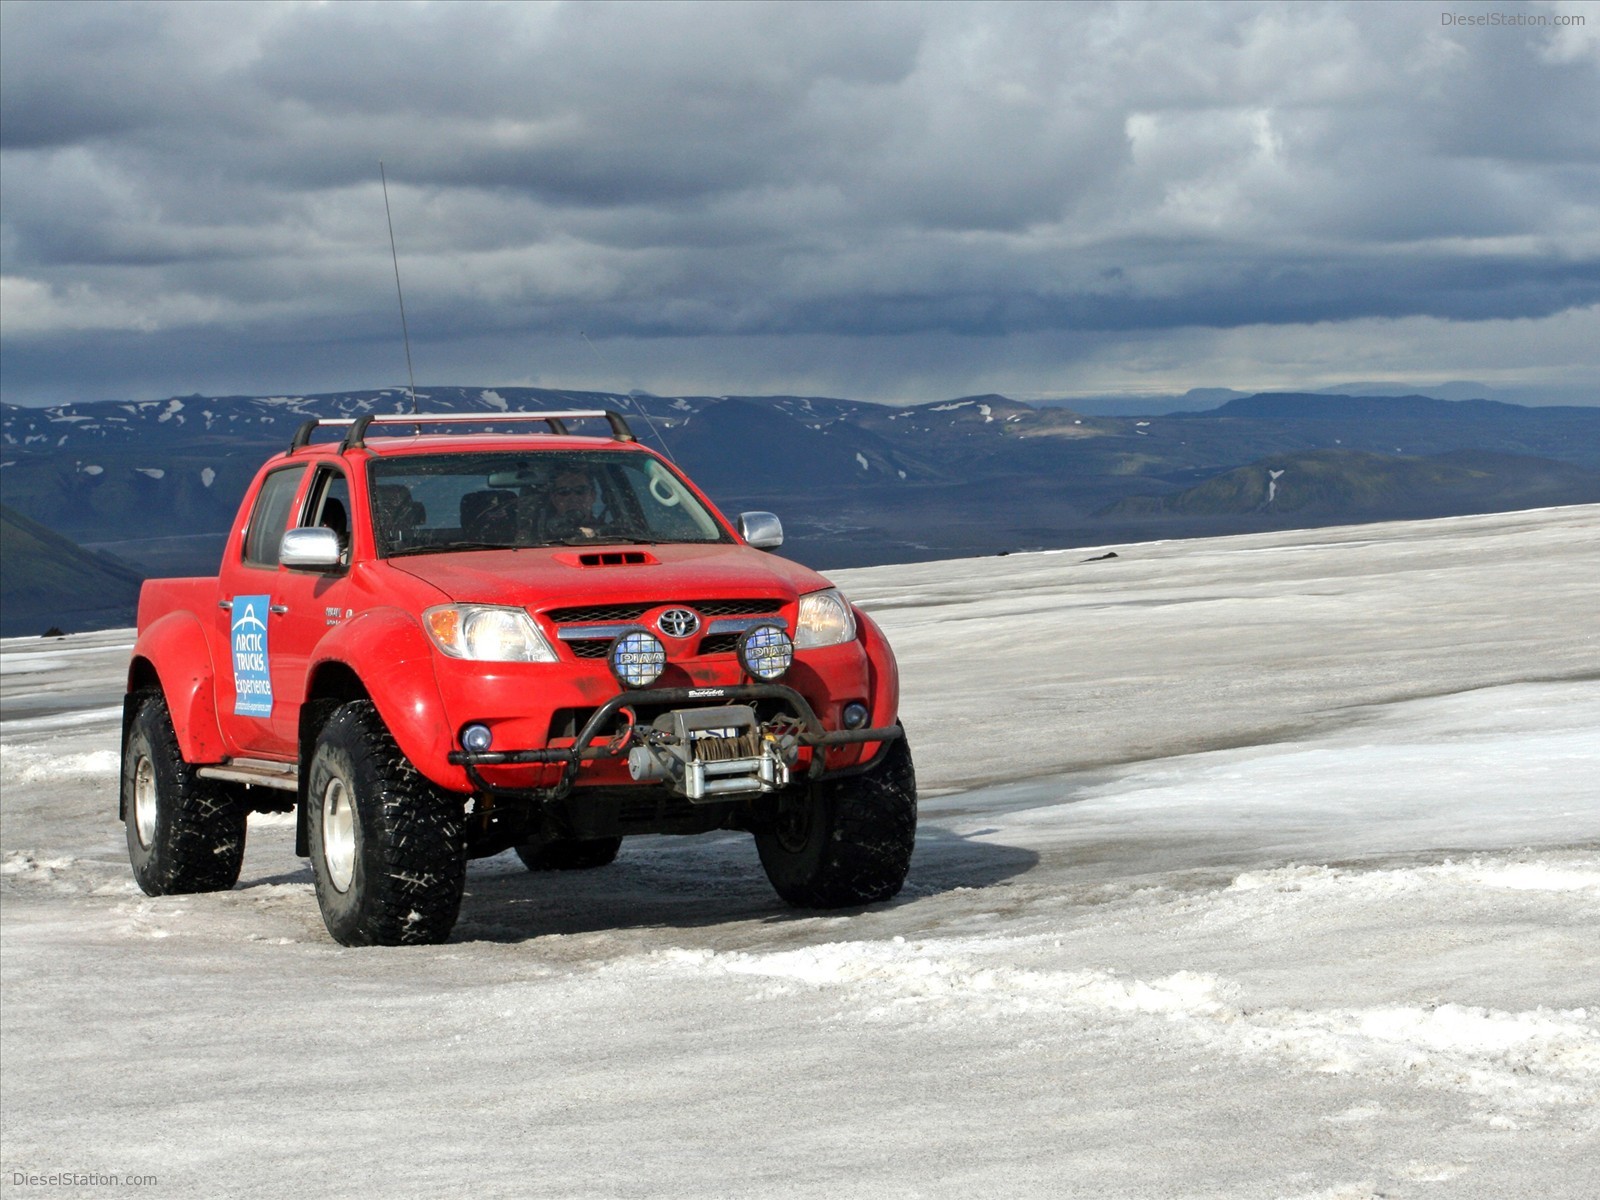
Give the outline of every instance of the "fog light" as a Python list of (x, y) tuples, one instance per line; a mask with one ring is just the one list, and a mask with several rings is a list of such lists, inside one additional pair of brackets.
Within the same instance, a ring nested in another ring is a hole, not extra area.
[(794, 646), (784, 627), (777, 622), (758, 624), (745, 631), (738, 640), (737, 653), (740, 662), (751, 676), (768, 681), (775, 680), (783, 675), (793, 663)]
[(865, 727), (870, 715), (867, 707), (859, 702), (851, 702), (844, 707), (842, 714), (843, 723), (846, 728), (852, 730)]
[(476, 723), (464, 727), (461, 732), (460, 738), (463, 748), (472, 753), (482, 753), (488, 751), (492, 744), (492, 732), (485, 724)]
[(623, 633), (613, 642), (608, 658), (613, 673), (625, 689), (648, 687), (658, 679), (665, 669), (666, 653), (663, 642), (643, 628)]

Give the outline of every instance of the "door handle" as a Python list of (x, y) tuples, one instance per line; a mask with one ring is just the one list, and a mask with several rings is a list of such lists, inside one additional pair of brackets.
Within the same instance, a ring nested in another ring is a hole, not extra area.
[(288, 606), (275, 604), (269, 606), (269, 612), (274, 615), (283, 615), (289, 612)]
[(218, 603), (219, 608), (226, 611), (231, 611), (233, 607), (233, 602), (230, 600), (219, 600)]

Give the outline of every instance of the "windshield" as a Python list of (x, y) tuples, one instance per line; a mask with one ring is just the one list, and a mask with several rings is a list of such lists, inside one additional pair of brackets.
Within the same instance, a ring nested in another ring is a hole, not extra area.
[(369, 467), (372, 519), (379, 556), (477, 549), (577, 545), (728, 542), (732, 540), (683, 482), (658, 460), (648, 454), (597, 451), (485, 452), (374, 458)]

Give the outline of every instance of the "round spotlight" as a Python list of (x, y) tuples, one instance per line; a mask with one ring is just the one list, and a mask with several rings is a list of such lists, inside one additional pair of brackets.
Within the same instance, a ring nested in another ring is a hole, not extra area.
[(473, 753), (482, 753), (488, 751), (492, 744), (492, 733), (488, 726), (480, 723), (475, 723), (465, 726), (461, 731), (460, 738), (463, 748)]
[(793, 663), (794, 645), (782, 624), (764, 622), (751, 627), (740, 636), (737, 647), (739, 661), (751, 676), (767, 681), (776, 680), (784, 674)]
[(642, 628), (623, 633), (613, 642), (608, 657), (612, 671), (624, 688), (629, 689), (648, 687), (660, 677), (666, 666), (666, 651), (660, 639)]
[(845, 727), (852, 730), (865, 727), (870, 714), (866, 706), (859, 702), (851, 702), (844, 707), (842, 714), (842, 720)]

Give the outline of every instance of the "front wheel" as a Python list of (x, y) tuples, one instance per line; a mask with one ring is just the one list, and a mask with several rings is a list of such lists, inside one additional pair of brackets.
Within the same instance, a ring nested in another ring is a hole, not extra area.
[(130, 862), (138, 887), (151, 896), (219, 891), (233, 887), (241, 871), (249, 813), (225, 786), (200, 778), (182, 755), (166, 701), (154, 691), (142, 700), (129, 727), (122, 758), (121, 797)]
[(462, 800), (433, 786), (407, 761), (369, 700), (340, 706), (320, 732), (308, 772), (307, 817), (315, 890), (324, 922), (333, 939), (346, 946), (431, 944), (445, 942), (455, 924), (465, 885), (465, 842)]
[(756, 834), (757, 851), (770, 882), (781, 898), (798, 907), (827, 909), (868, 904), (890, 898), (899, 892), (908, 872), (914, 846), (917, 812), (915, 775), (908, 743), (902, 738), (889, 744), (877, 764), (862, 774), (814, 785), (805, 795), (782, 803), (775, 820)]

